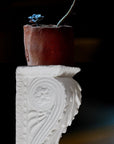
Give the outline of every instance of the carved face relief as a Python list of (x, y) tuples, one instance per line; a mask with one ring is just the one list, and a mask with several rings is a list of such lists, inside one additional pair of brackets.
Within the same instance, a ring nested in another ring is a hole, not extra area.
[(49, 88), (43, 87), (37, 87), (35, 91), (34, 92), (34, 97), (37, 104), (38, 105), (43, 105), (41, 106), (49, 105), (51, 100), (50, 95), (51, 91), (50, 93), (51, 90)]
[(41, 111), (45, 111), (46, 109), (46, 111), (51, 109), (54, 104), (55, 95), (53, 89), (50, 85), (49, 83), (42, 83), (43, 80), (39, 81), (41, 80), (36, 80), (31, 82), (29, 87), (31, 88), (28, 89), (29, 101), (30, 105), (35, 108), (35, 110)]

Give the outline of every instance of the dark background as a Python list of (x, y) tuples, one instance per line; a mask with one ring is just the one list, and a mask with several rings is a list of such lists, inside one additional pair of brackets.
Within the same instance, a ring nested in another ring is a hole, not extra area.
[[(79, 114), (74, 121), (72, 126), (68, 129), (68, 133), (84, 129), (91, 129), (104, 126), (114, 125), (114, 110), (113, 77), (113, 63), (114, 35), (113, 31), (114, 27), (113, 18), (114, 20), (114, 14), (113, 1), (93, 0), (78, 0), (73, 9), (70, 15), (63, 24), (73, 25), (75, 39), (80, 40), (80, 43), (78, 44), (78, 48), (83, 50), (76, 54), (81, 59), (75, 59), (75, 66), (81, 67), (81, 72), (74, 77), (80, 84), (82, 88), (82, 97), (83, 95), (82, 104)], [(4, 139), (4, 144), (6, 140), (10, 141), (7, 143), (15, 144), (15, 94), (16, 92), (15, 87), (16, 83), (15, 78), (15, 71), (17, 66), (22, 66), (26, 64), (24, 53), (23, 34), (23, 25), (28, 23), (27, 17), (35, 13), (40, 13), (45, 16), (45, 17), (42, 23), (49, 24), (56, 24), (61, 17), (66, 13), (70, 6), (72, 2), (71, 0), (39, 0), (35, 1), (25, 0), (12, 0), (6, 1), (4, 0), (0, 5), (0, 44), (0, 68), (1, 104), (1, 109), (2, 111), (1, 116), (2, 122), (5, 122), (2, 135), (8, 135), (7, 139)], [(90, 46), (86, 43), (86, 47), (82, 47), (83, 39), (91, 41), (98, 39), (99, 43), (96, 47), (93, 57), (88, 59), (88, 55), (84, 60), (82, 55), (86, 55), (86, 48), (90, 47), (91, 52), (94, 44)]]

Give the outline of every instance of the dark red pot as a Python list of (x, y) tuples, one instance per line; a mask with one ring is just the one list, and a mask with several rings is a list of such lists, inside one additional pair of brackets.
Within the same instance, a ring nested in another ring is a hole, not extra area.
[(24, 28), (24, 38), (25, 52), (27, 63), (27, 64), (31, 66), (34, 65), (69, 65), (69, 66), (73, 64), (73, 52), (74, 48), (73, 43), (73, 31), (71, 26), (61, 26), (57, 27), (54, 25), (45, 25), (39, 26), (25, 25)]

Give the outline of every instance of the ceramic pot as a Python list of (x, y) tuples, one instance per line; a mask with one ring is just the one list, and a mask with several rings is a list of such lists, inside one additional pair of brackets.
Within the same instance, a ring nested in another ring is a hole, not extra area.
[(71, 66), (73, 63), (73, 52), (74, 48), (73, 41), (73, 31), (71, 26), (65, 26), (67, 25), (57, 27), (54, 25), (44, 25), (38, 26), (28, 25), (24, 25), (24, 38), (25, 54), (27, 62), (27, 64), (30, 66), (43, 65), (64, 65)]

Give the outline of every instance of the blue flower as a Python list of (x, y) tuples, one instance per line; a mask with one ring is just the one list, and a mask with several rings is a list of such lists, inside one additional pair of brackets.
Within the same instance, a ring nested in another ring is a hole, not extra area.
[(28, 17), (28, 19), (30, 19), (29, 23), (30, 22), (31, 23), (35, 23), (40, 21), (45, 17), (40, 14), (33, 14), (33, 15)]

